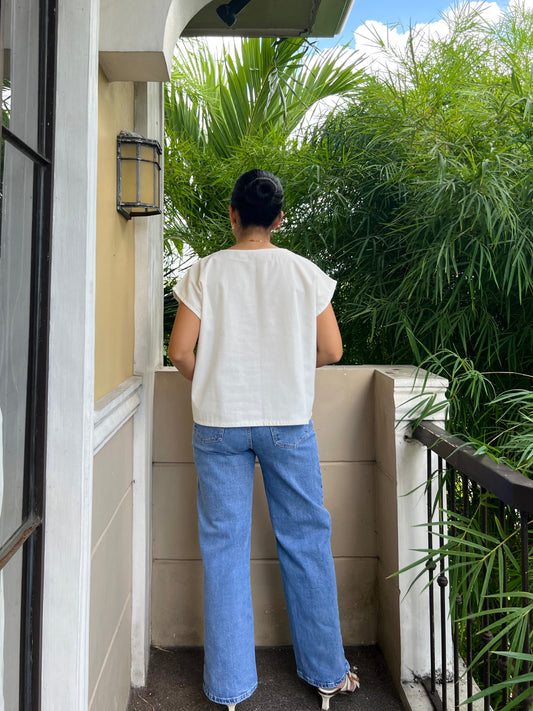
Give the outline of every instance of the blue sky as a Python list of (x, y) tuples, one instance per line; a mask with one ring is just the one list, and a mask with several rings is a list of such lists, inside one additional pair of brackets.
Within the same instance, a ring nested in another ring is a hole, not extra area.
[[(355, 0), (342, 34), (330, 40), (320, 40), (318, 44), (323, 48), (353, 41), (353, 32), (367, 21), (376, 21), (387, 25), (401, 23), (406, 29), (410, 24), (428, 23), (439, 20), (443, 12), (453, 5), (453, 0)], [(503, 9), (507, 6), (507, 2), (500, 1), (496, 3)]]

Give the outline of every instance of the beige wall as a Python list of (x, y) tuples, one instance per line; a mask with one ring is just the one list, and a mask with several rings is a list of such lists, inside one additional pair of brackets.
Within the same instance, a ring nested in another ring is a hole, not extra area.
[[(332, 546), (337, 574), (341, 622), (345, 644), (373, 644), (377, 638), (377, 578), (378, 560), (375, 515), (375, 495), (376, 491), (373, 394), (374, 372), (372, 368), (336, 368), (323, 368), (317, 372), (317, 390), (314, 418), (322, 464), (326, 505), (332, 516)], [(202, 573), (196, 526), (196, 481), (191, 444), (192, 422), (190, 403), (190, 384), (174, 370), (166, 369), (156, 374), (154, 432), (153, 512), (152, 643), (160, 646), (201, 645), (203, 640), (201, 599)], [(273, 535), (271, 530), (261, 478), (258, 471), (254, 499), (251, 569), (257, 645), (289, 644), (290, 638)]]
[(134, 289), (135, 267), (134, 220), (126, 221), (116, 210), (116, 137), (122, 129), (133, 130), (134, 116), (134, 86), (132, 82), (108, 82), (101, 70), (99, 77), (98, 172), (97, 215), (95, 330), (95, 400), (99, 399), (132, 375), (134, 351)]
[(131, 418), (94, 457), (91, 575), (89, 682), (89, 711), (121, 711), (126, 708), (130, 687), (131, 651), (132, 504), (133, 422)]

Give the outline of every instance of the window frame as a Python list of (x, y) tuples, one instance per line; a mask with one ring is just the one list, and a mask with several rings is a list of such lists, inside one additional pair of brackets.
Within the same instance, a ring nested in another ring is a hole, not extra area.
[[(4, 568), (12, 557), (22, 548), (23, 559), (22, 568), (19, 699), (19, 711), (39, 711), (41, 704), (41, 643), (44, 543), (44, 501), (45, 483), (49, 316), (52, 221), (53, 171), (57, 37), (57, 0), (34, 0), (39, 6), (38, 90), (36, 98), (38, 122), (37, 150), (35, 150), (7, 127), (0, 124), (0, 139), (7, 142), (33, 162), (32, 232), (30, 290), (30, 306), (27, 379), (22, 523), (11, 535), (0, 549), (0, 570)], [(0, 68), (3, 74), (5, 3), (0, 3)]]

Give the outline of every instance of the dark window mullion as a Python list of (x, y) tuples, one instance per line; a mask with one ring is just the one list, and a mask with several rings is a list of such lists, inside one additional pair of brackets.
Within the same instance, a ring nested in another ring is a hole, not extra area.
[(8, 564), (11, 559), (25, 543), (37, 528), (41, 525), (41, 521), (40, 517), (34, 516), (30, 516), (27, 520), (22, 523), (11, 535), (0, 549), (0, 571)]
[(42, 589), (44, 549), (44, 488), (46, 449), (46, 421), (48, 364), (49, 300), (50, 260), (51, 254), (52, 174), (51, 158), (53, 154), (55, 85), (56, 27), (55, 0), (40, 0), (39, 56), (38, 133), (38, 156), (32, 156), (35, 162), (34, 170), (32, 233), (32, 255), (27, 402), (24, 513), (39, 520), (40, 524), (24, 546), (21, 621), (20, 696), (20, 711), (38, 711), (40, 706), (41, 667)]
[(41, 578), (42, 550), (40, 544), (43, 536), (35, 533), (41, 531), (43, 506), (42, 498), (45, 455), (45, 441), (44, 418), (46, 403), (47, 343), (43, 339), (43, 311), (42, 284), (43, 262), (48, 262), (46, 248), (43, 243), (46, 238), (43, 229), (43, 167), (34, 163), (33, 199), (31, 287), (28, 356), (24, 484), (23, 517), (34, 516), (40, 523), (24, 547), (23, 558), (21, 609), (21, 625), (19, 711), (38, 711), (39, 704), (33, 704), (40, 664), (41, 595), (36, 598), (36, 578)]
[(41, 0), (40, 25), (40, 33), (41, 43), (39, 63), (40, 67), (39, 96), (38, 145), (39, 152), (51, 162), (53, 154), (54, 135), (56, 56), (56, 0)]
[(49, 160), (42, 154), (35, 150), (20, 138), (7, 127), (3, 125), (2, 134), (3, 138), (33, 162), (44, 166), (48, 164)]
[(20, 711), (36, 711), (40, 710), (41, 621), (42, 575), (43, 527), (41, 523), (24, 546), (23, 560), (22, 599), (20, 662)]

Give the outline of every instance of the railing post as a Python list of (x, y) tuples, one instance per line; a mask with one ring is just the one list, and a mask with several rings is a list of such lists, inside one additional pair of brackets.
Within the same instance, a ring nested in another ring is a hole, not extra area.
[[(420, 568), (413, 569), (399, 576), (395, 574), (421, 558), (428, 542), (426, 489), (427, 469), (426, 448), (410, 438), (411, 433), (409, 423), (417, 406), (431, 398), (434, 404), (446, 403), (447, 380), (410, 366), (377, 367), (375, 375), (375, 423), (377, 482), (377, 518), (379, 563), (378, 588), (380, 607), (378, 627), (378, 639), (396, 684), (408, 706), (425, 702), (425, 694), (416, 681), (420, 678), (431, 676), (431, 651), (429, 627), (429, 596), (421, 592), (427, 584), (427, 574), (414, 583)], [(447, 647), (450, 652), (446, 667), (453, 668), (451, 629), (446, 631)], [(445, 413), (444, 409), (426, 417), (442, 425)], [(435, 631), (435, 644), (440, 650), (441, 634), (438, 626)], [(435, 615), (440, 615), (440, 602), (435, 594)], [(440, 658), (437, 654), (437, 672), (440, 676)]]

